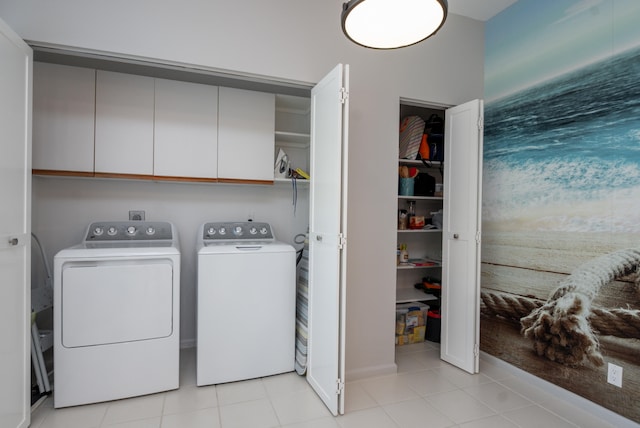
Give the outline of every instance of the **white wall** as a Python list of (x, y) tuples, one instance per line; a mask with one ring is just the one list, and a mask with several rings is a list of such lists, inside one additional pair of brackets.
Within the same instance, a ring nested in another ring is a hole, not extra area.
[[(397, 165), (397, 142), (399, 101), (400, 97), (451, 105), (483, 96), (484, 23), (451, 14), (438, 35), (421, 44), (396, 51), (373, 51), (353, 45), (341, 34), (340, 23), (341, 0), (324, 1), (250, 0), (244, 2), (213, 0), (155, 0), (92, 2), (81, 0), (1, 0), (0, 16), (24, 38), (31, 41), (195, 65), (298, 82), (316, 82), (340, 61), (351, 65), (350, 115), (347, 325), (347, 379), (395, 369), (393, 340), (394, 326)], [(196, 202), (204, 191), (201, 186), (180, 185), (180, 195), (172, 195), (173, 185), (102, 183), (110, 197), (110, 204), (101, 203), (103, 195), (86, 191), (73, 202), (86, 207), (86, 215), (76, 221), (47, 215), (46, 221), (66, 225), (61, 230), (67, 244), (79, 238), (78, 226), (92, 220), (91, 213), (124, 215), (147, 186), (156, 186), (153, 207), (162, 207), (187, 229), (196, 222), (192, 208), (201, 206)], [(212, 190), (221, 204), (231, 191)], [(44, 196), (42, 183), (36, 183), (35, 201)], [(179, 201), (184, 205), (173, 206), (169, 201)], [(74, 183), (69, 186), (85, 187), (90, 185)], [(193, 338), (194, 331), (182, 331)], [(43, 225), (37, 224), (33, 228), (37, 232)], [(114, 211), (103, 211), (113, 204)]]

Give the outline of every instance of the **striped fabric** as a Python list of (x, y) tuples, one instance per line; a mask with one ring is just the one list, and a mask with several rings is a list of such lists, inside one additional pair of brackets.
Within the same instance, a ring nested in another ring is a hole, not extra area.
[(296, 372), (300, 375), (304, 375), (306, 371), (307, 359), (308, 329), (308, 273), (309, 262), (308, 257), (309, 251), (308, 242), (305, 240), (302, 257), (298, 266), (297, 290), (296, 301), (296, 342), (295, 365)]
[(404, 159), (416, 159), (424, 131), (425, 126), (425, 122), (420, 116), (408, 116), (403, 119), (400, 125), (399, 158)]

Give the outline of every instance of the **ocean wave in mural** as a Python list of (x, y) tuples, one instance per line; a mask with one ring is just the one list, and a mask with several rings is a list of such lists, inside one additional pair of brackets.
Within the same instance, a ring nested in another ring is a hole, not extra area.
[(513, 229), (589, 232), (625, 232), (640, 233), (640, 93), (640, 48), (636, 48), (502, 99), (485, 105), (485, 162), (483, 218), (486, 223), (494, 222)]
[[(487, 23), (485, 58), (485, 101), (481, 307), (481, 350), (640, 423), (640, 269), (640, 24), (640, 0), (520, 0)], [(621, 388), (607, 383), (608, 363), (623, 368)]]

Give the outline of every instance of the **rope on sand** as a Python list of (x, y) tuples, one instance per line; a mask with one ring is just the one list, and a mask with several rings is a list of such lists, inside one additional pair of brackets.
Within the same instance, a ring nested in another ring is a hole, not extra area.
[(628, 338), (640, 338), (640, 311), (625, 309), (605, 309), (592, 306), (592, 302), (602, 287), (616, 279), (637, 272), (640, 266), (640, 247), (618, 251), (604, 255), (583, 264), (559, 284), (546, 302), (538, 300), (501, 293), (482, 293), (483, 315), (498, 315), (515, 321), (519, 320), (522, 327), (521, 333), (533, 342), (534, 349), (538, 355), (563, 364), (574, 366), (589, 362), (600, 367), (604, 362), (595, 333)]

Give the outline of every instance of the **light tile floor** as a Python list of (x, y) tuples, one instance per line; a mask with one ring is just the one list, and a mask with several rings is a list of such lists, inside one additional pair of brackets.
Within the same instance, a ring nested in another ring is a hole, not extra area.
[(263, 428), (277, 427), (298, 428), (437, 428), (451, 427), (468, 428), (562, 428), (614, 428), (612, 424), (602, 420), (582, 409), (561, 400), (489, 363), (482, 362), (480, 374), (470, 375), (440, 360), (438, 344), (427, 342), (397, 348), (398, 374), (350, 382), (346, 386), (346, 411), (344, 416), (333, 417), (312, 390), (304, 378), (294, 372), (265, 378), (212, 386), (197, 387), (195, 375), (195, 349), (184, 349), (181, 356), (181, 385), (178, 390), (104, 403), (53, 410), (52, 398), (48, 399), (33, 412), (31, 428), (95, 428), (99, 427), (138, 428)]

